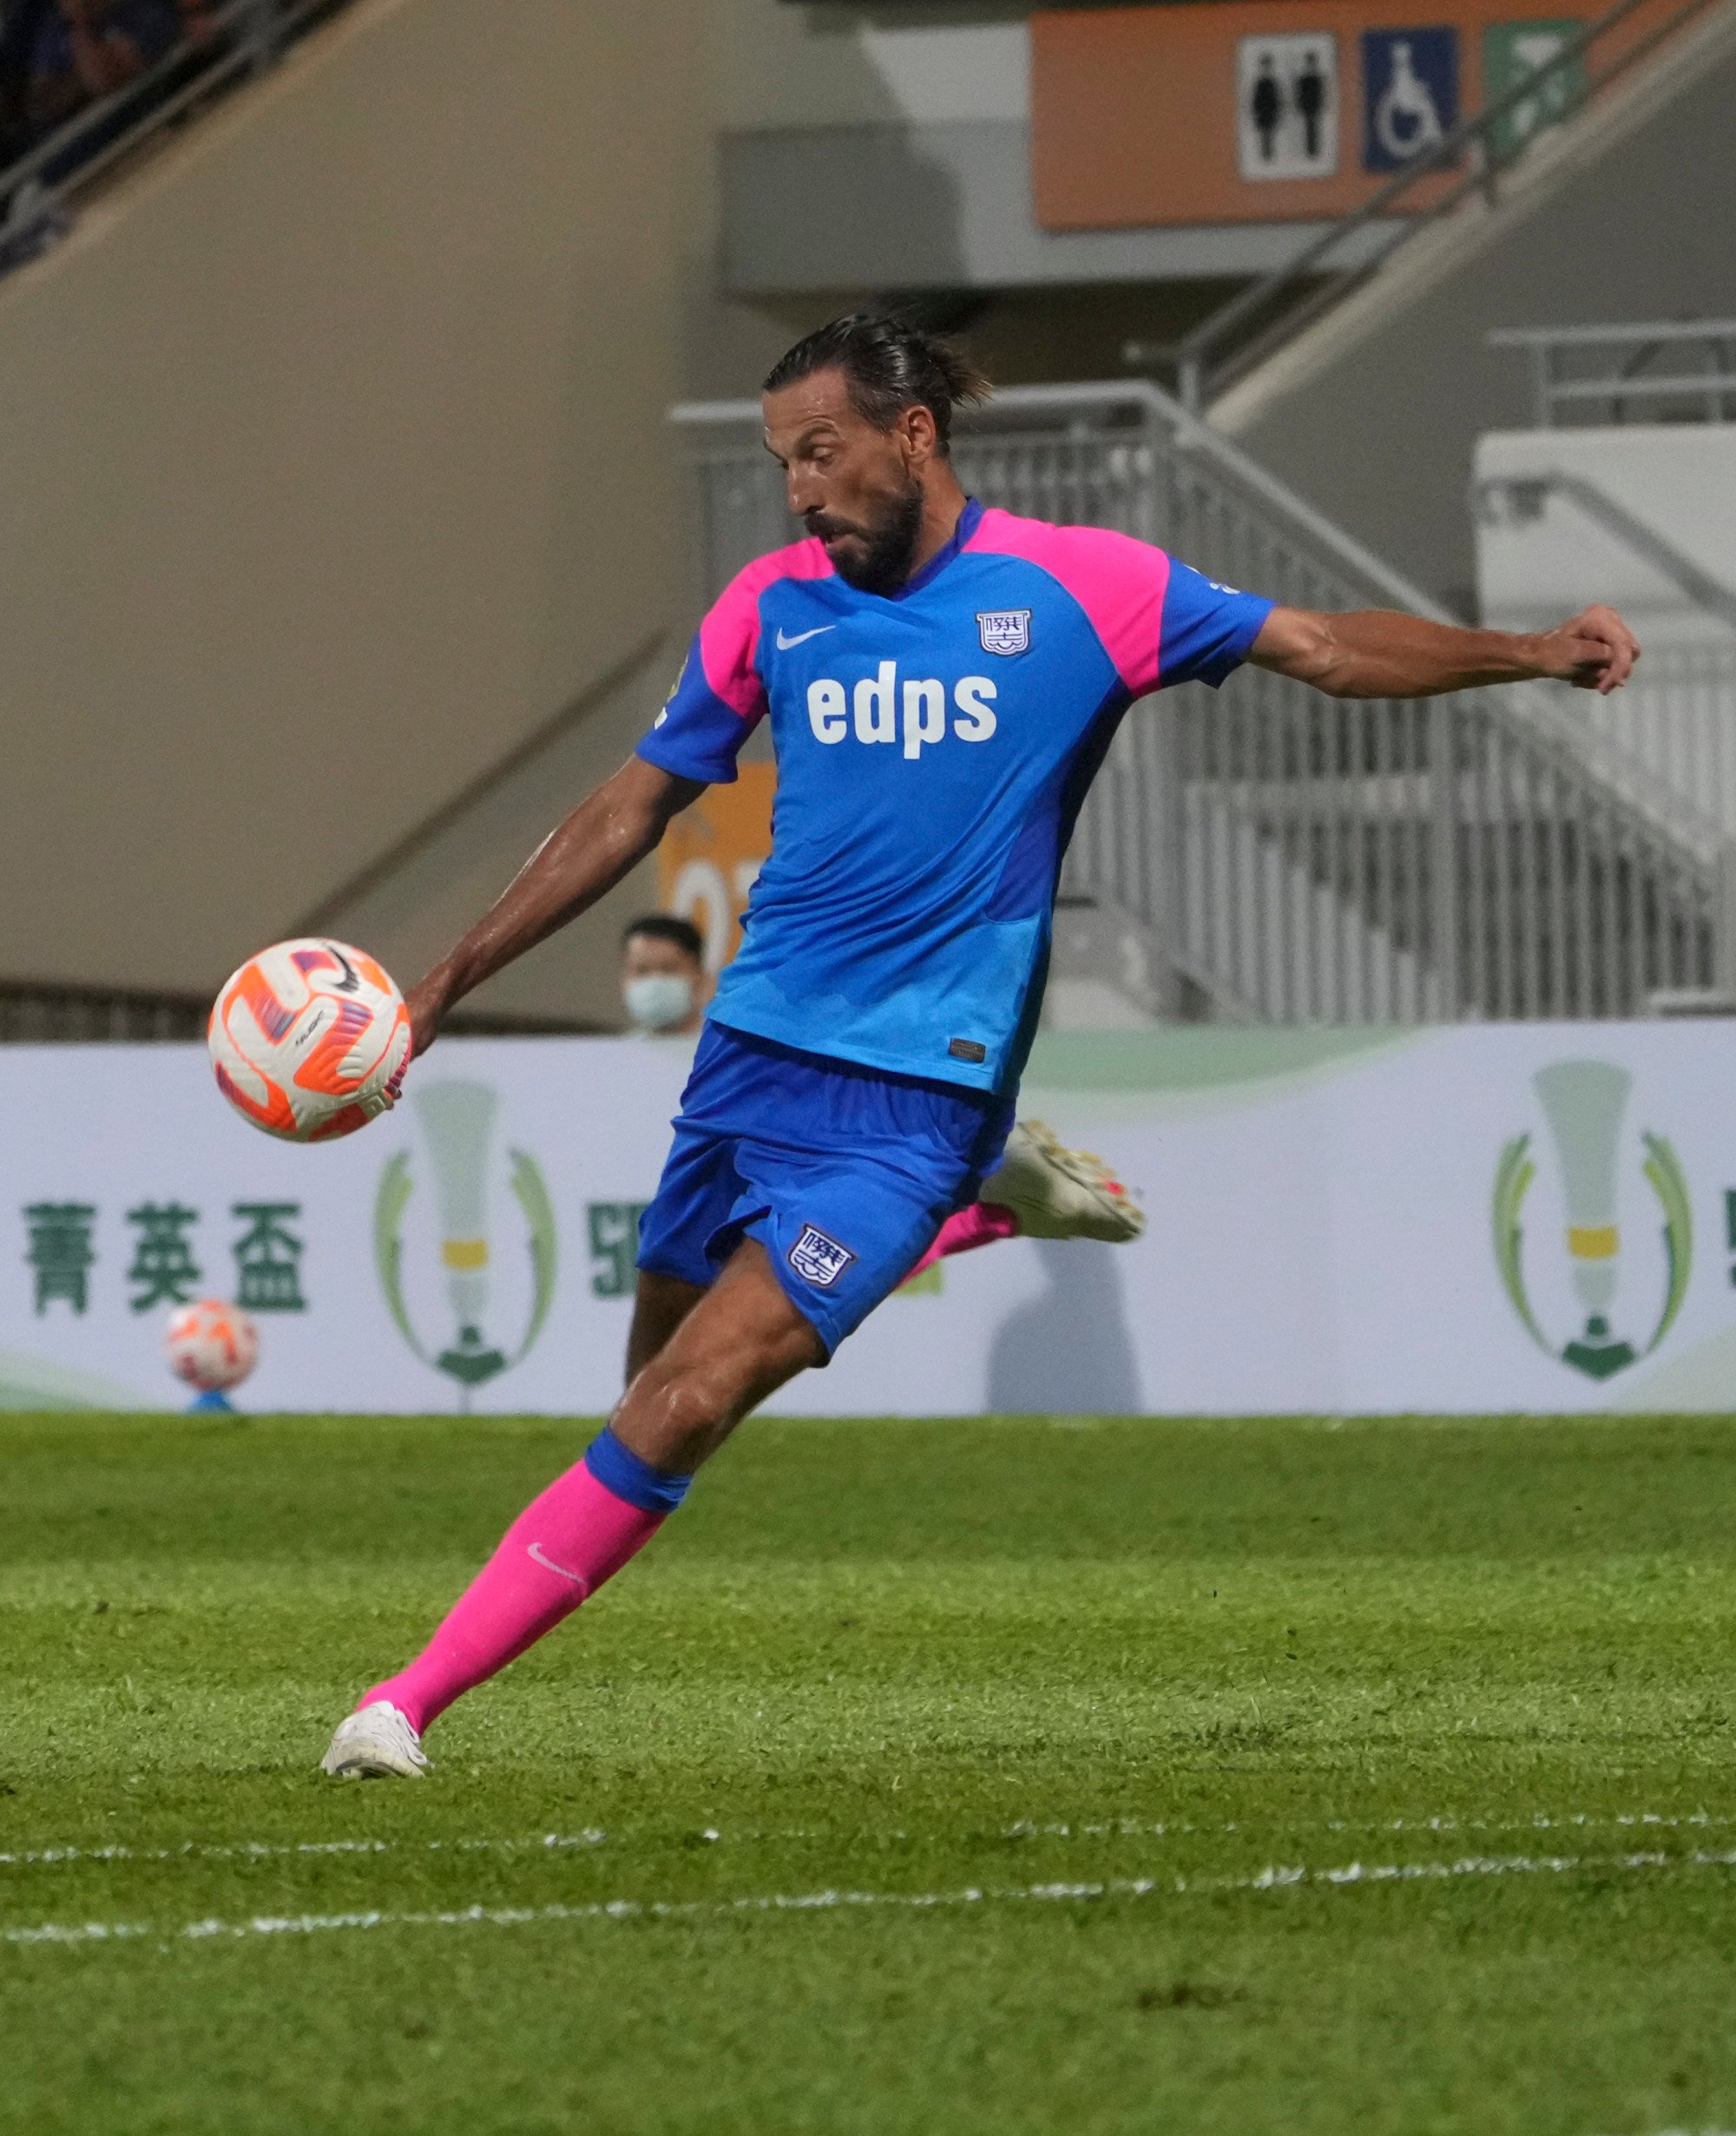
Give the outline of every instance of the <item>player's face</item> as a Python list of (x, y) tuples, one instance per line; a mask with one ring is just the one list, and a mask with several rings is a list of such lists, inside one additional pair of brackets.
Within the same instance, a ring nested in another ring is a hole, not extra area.
[(785, 468), (789, 509), (823, 544), (839, 576), (861, 590), (890, 594), (907, 580), (920, 538), (924, 505), (922, 471), (932, 457), (932, 419), (926, 409), (905, 410), (891, 430), (880, 430), (853, 409), (841, 371), (819, 371), (763, 398), (766, 444)]

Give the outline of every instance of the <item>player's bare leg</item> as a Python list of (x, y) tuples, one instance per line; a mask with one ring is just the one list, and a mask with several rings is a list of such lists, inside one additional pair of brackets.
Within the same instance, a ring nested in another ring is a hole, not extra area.
[(745, 1240), (711, 1290), (658, 1279), (643, 1298), (647, 1344), (659, 1318), (673, 1322), (673, 1332), (633, 1377), (609, 1423), (579, 1464), (556, 1481), (514, 1522), (494, 1554), (410, 1668), (373, 1687), (335, 1734), (323, 1768), (339, 1777), (418, 1777), (427, 1767), (420, 1740), (427, 1725), (463, 1692), (493, 1675), (559, 1623), (642, 1548), (683, 1496), (693, 1474), (753, 1408), (825, 1353), (819, 1337), (780, 1285), (763, 1246)]
[(705, 1295), (707, 1288), (653, 1272), (641, 1271), (638, 1274), (634, 1311), (627, 1350), (626, 1378), (629, 1383), (645, 1364), (661, 1351)]
[(749, 1239), (738, 1248), (716, 1284), (702, 1294), (666, 1343), (633, 1378), (611, 1421), (611, 1429), (636, 1455), (661, 1473), (688, 1476), (720, 1445), (741, 1418), (800, 1370), (824, 1363), (825, 1351), (811, 1323), (798, 1311), (775, 1275), (764, 1246)]

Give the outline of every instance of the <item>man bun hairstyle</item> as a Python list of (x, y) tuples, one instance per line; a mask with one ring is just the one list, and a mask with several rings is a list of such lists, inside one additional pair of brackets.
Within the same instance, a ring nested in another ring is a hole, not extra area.
[(765, 379), (763, 391), (774, 391), (823, 371), (836, 369), (844, 373), (852, 408), (878, 430), (891, 430), (903, 410), (918, 404), (928, 408), (934, 419), (940, 453), (950, 450), (952, 411), (960, 404), (983, 403), (993, 391), (989, 383), (952, 341), (894, 316), (856, 313), (832, 321), (799, 341), (781, 358)]

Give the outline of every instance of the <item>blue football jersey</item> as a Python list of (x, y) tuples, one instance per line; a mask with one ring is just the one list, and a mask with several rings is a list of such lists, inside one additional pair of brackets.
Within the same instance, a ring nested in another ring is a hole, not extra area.
[(708, 783), (732, 780), (746, 735), (769, 713), (777, 768), (772, 852), (751, 894), (740, 953), (722, 976), (711, 1013), (723, 1025), (819, 1055), (986, 1090), (1009, 1090), (1022, 1069), (1040, 1009), (1057, 874), (1081, 801), (1129, 703), (1160, 686), (1193, 679), (1217, 685), (1246, 657), (1273, 603), (1212, 582), (1159, 549), (1117, 533), (1024, 520), (970, 502), (949, 545), (894, 596), (860, 592), (836, 575), (819, 541), (808, 540), (757, 561), (734, 580), (701, 623), (678, 685), (638, 752), (669, 773)]

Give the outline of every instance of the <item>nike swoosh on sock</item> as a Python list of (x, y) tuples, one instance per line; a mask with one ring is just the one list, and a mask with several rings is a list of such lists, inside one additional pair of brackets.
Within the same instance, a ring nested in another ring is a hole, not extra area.
[(532, 1541), (527, 1548), (528, 1554), (538, 1564), (581, 1587), (586, 1584), (582, 1576), (556, 1562), (543, 1552), (539, 1543)]

